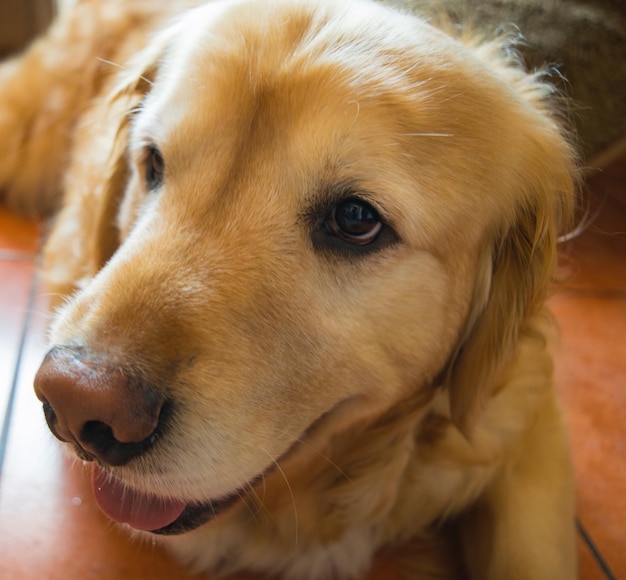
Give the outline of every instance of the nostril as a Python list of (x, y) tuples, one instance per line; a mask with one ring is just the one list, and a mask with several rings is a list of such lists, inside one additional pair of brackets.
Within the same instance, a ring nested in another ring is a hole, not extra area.
[(154, 432), (149, 435), (144, 440), (136, 442), (121, 442), (116, 439), (112, 428), (108, 425), (99, 421), (88, 421), (81, 430), (79, 438), (81, 446), (86, 450), (110, 465), (117, 466), (125, 464), (131, 459), (141, 454), (151, 445), (155, 438)]
[(115, 438), (111, 427), (99, 421), (88, 421), (83, 427), (80, 433), (80, 440), (86, 444), (98, 447), (99, 446), (105, 447), (110, 444), (119, 443)]
[(48, 425), (52, 430), (56, 425), (57, 421), (57, 417), (51, 404), (47, 401), (43, 401), (42, 405), (45, 418)]
[(67, 438), (62, 436), (59, 432), (58, 423), (58, 419), (53, 407), (50, 403), (44, 400), (42, 404), (45, 419), (48, 426), (53, 435), (58, 439), (62, 441), (68, 441)]

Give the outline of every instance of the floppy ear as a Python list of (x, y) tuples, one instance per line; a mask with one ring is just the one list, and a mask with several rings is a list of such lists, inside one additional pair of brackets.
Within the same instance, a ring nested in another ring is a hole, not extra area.
[(566, 231), (572, 221), (577, 189), (577, 173), (574, 153), (559, 126), (553, 119), (546, 100), (551, 88), (536, 75), (526, 75), (517, 67), (511, 68), (510, 63), (505, 63), (501, 73), (527, 104), (531, 105), (529, 122), (521, 122), (519, 131), (524, 131), (525, 145), (520, 152), (519, 165), (520, 169), (514, 182), (506, 185), (509, 191), (503, 194), (502, 220), (487, 234), (476, 278), (472, 307), (460, 345), (449, 369), (448, 380), (452, 420), (461, 431), (468, 434), (475, 416), (485, 401), (498, 386), (498, 373), (514, 355), (518, 338), (524, 332), (530, 317), (541, 309), (556, 272), (556, 249), (558, 236)]
[(129, 181), (130, 171), (127, 155), (127, 147), (132, 118), (150, 88), (165, 44), (161, 43), (143, 52), (117, 79), (117, 83), (101, 101), (96, 103), (87, 113), (75, 137), (73, 159), (66, 178), (64, 205), (55, 220), (44, 251), (44, 271), (52, 294), (60, 297), (70, 294), (94, 276), (111, 257), (121, 242), (117, 219), (120, 204)]
[(130, 169), (128, 164), (127, 149), (132, 118), (140, 106), (145, 94), (149, 91), (156, 68), (156, 63), (148, 68), (142, 67), (142, 73), (131, 71), (121, 80), (123, 81), (112, 94), (108, 101), (109, 115), (118, 125), (111, 144), (109, 157), (104, 169), (100, 194), (97, 199), (97, 207), (93, 209), (96, 222), (96, 227), (91, 242), (91, 253), (94, 271), (98, 270), (107, 262), (117, 249), (121, 241), (117, 220), (120, 205), (130, 177)]

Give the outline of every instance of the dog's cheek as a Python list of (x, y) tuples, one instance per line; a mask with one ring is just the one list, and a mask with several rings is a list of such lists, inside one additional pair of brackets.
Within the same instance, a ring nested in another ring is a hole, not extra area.
[(384, 281), (372, 287), (365, 297), (368, 327), (364, 329), (371, 341), (377, 344), (380, 350), (379, 368), (384, 362), (388, 379), (384, 392), (387, 397), (406, 397), (406, 390), (430, 383), (440, 372), (447, 362), (456, 342), (466, 314), (469, 283), (465, 283), (463, 273), (458, 270), (451, 272), (444, 262), (433, 254), (426, 252), (420, 252), (404, 258), (390, 272), (385, 272)]

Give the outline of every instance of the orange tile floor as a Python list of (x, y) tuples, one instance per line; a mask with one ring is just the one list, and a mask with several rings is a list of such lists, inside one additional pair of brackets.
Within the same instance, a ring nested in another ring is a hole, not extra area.
[[(53, 580), (192, 579), (151, 542), (132, 543), (125, 534), (107, 522), (95, 507), (81, 466), (67, 461), (48, 432), (32, 389), (33, 377), (44, 353), (47, 296), (39, 289), (36, 272), (40, 225), (14, 216), (0, 206), (0, 578), (7, 580)], [(557, 379), (571, 432), (577, 476), (580, 571), (582, 580), (626, 577), (626, 156), (590, 180), (587, 194), (594, 221), (581, 236), (563, 245), (563, 255), (571, 274), (549, 301), (562, 326), (562, 342), (557, 360)], [(381, 561), (369, 580), (388, 580), (396, 576)]]

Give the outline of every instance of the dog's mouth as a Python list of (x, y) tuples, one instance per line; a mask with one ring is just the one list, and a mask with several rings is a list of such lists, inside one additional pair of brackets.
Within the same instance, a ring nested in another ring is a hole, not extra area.
[(94, 463), (91, 480), (93, 493), (97, 504), (101, 511), (113, 521), (126, 524), (135, 529), (162, 535), (175, 535), (190, 531), (202, 525), (221, 513), (239, 500), (241, 489), (221, 498), (210, 502), (190, 503), (160, 497), (133, 490)]
[[(98, 463), (94, 462), (91, 480), (93, 495), (100, 510), (113, 521), (126, 524), (135, 529), (161, 535), (176, 535), (190, 531), (208, 522), (234, 505), (252, 488), (260, 482), (291, 454), (296, 446), (295, 442), (290, 447), (262, 472), (255, 476), (244, 485), (223, 496), (207, 502), (185, 502), (135, 490), (103, 469)], [(326, 412), (315, 420), (298, 440), (300, 441), (327, 417), (330, 412)]]

